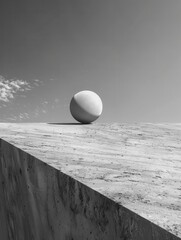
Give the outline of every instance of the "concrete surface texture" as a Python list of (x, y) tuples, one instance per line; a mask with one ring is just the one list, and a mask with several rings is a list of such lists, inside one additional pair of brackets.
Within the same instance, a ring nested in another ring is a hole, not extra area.
[[(112, 239), (145, 239), (141, 234), (145, 234), (150, 232), (148, 239), (180, 239), (181, 235), (181, 184), (180, 180), (181, 172), (181, 162), (180, 158), (181, 154), (181, 124), (97, 124), (85, 125), (77, 124), (73, 125), (67, 124), (16, 124), (0, 123), (0, 137), (17, 147), (34, 156), (34, 159), (41, 159), (44, 163), (40, 169), (36, 166), (42, 161), (36, 161), (33, 172), (36, 177), (28, 177), (25, 181), (28, 187), (27, 179), (31, 182), (32, 188), (29, 200), (23, 201), (33, 201), (27, 206), (36, 206), (32, 212), (34, 219), (38, 218), (37, 213), (41, 206), (37, 207), (36, 201), (41, 198), (45, 199), (57, 191), (49, 190), (48, 195), (42, 189), (42, 196), (35, 194), (35, 197), (31, 197), (36, 191), (41, 192), (41, 188), (45, 187), (47, 184), (58, 184), (56, 180), (51, 183), (50, 178), (55, 178), (54, 175), (44, 174), (45, 163), (49, 164), (50, 172), (54, 171), (63, 174), (70, 179), (74, 179), (74, 195), (78, 196), (80, 187), (75, 187), (77, 185), (83, 186), (84, 191), (89, 191), (88, 198), (93, 194), (98, 194), (98, 197), (92, 197), (92, 199), (100, 198), (99, 202), (100, 206), (104, 201), (108, 202), (110, 211), (103, 211), (102, 216), (107, 216), (112, 214), (112, 219), (119, 215), (116, 209), (121, 208), (127, 217), (121, 219), (129, 219), (127, 223), (122, 225), (124, 230), (121, 237), (120, 233)], [(6, 168), (2, 164), (2, 152), (8, 154), (9, 150), (2, 150), (8, 146), (1, 148), (1, 175), (5, 178), (12, 175), (5, 171)], [(18, 179), (5, 188), (13, 191), (16, 181), (21, 184), (21, 180)], [(155, 224), (174, 234), (176, 237), (161, 230), (154, 225)], [(20, 162), (13, 176), (16, 179), (17, 173), (20, 169)], [(107, 239), (102, 234), (97, 239)], [(10, 161), (12, 157), (6, 157), (6, 162)], [(16, 190), (20, 195), (21, 189), (26, 189), (26, 187)], [(9, 169), (11, 169), (12, 162), (9, 162)], [(24, 210), (19, 213), (19, 219)], [(135, 231), (130, 229), (137, 229), (137, 237)], [(16, 159), (20, 159), (16, 152)], [(54, 218), (52, 214), (52, 219), (47, 220), (50, 222)], [(36, 188), (37, 181), (40, 186)], [(47, 176), (50, 181), (45, 181)], [(142, 233), (139, 231), (142, 225)], [(88, 239), (96, 239), (90, 236)], [(12, 198), (6, 196), (7, 200)], [(150, 221), (143, 221), (144, 218)], [(39, 223), (43, 221), (43, 217)], [(116, 224), (112, 222), (112, 226)], [(26, 196), (26, 191), (23, 196)], [(101, 195), (102, 193), (106, 198)]]
[(178, 238), (154, 224), (125, 208), (83, 184), (25, 152), (2, 140), (0, 150), (1, 155), (0, 168), (0, 180), (1, 184), (0, 193), (0, 229), (1, 239), (6, 240), (77, 240), (121, 240), (177, 240)]

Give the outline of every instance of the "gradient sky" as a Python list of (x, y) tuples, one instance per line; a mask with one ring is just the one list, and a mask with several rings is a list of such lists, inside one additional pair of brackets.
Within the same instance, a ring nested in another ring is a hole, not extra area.
[(91, 90), (96, 92), (102, 99), (104, 107), (102, 115), (97, 122), (181, 122), (181, 0), (175, 0), (63, 0), (0, 0), (0, 7), (0, 122), (74, 122), (69, 112), (69, 102), (75, 93), (82, 90)]

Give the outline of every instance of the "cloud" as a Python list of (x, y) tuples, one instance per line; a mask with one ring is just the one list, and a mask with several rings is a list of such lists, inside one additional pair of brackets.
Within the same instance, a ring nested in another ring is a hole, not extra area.
[(38, 86), (39, 86), (43, 85), (43, 81), (42, 81), (38, 79), (34, 79), (33, 81), (33, 85)]
[(6, 102), (10, 102), (11, 99), (15, 99), (14, 98), (17, 92), (23, 92), (28, 91), (32, 89), (32, 86), (28, 82), (24, 80), (14, 79), (6, 79), (2, 76), (0, 76), (0, 101)]
[[(58, 105), (60, 100), (57, 98), (53, 99), (45, 98), (41, 98), (41, 94), (45, 85), (46, 80), (43, 81), (38, 79), (30, 79), (27, 81), (21, 79), (14, 78), (8, 79), (0, 75), (0, 113), (1, 111), (0, 121), (10, 121), (14, 122), (14, 121), (18, 122), (27, 121), (35, 121), (41, 117), (41, 116), (46, 117), (51, 109), (51, 105), (54, 109)], [(39, 93), (39, 97), (31, 102), (32, 97)], [(53, 81), (52, 79), (49, 81)], [(38, 99), (38, 103), (36, 100)]]
[(21, 113), (19, 114), (19, 118), (20, 120), (25, 119), (29, 119), (30, 118), (28, 113), (24, 112), (26, 113)]
[(48, 103), (49, 102), (45, 100), (42, 104), (43, 105), (47, 105)]

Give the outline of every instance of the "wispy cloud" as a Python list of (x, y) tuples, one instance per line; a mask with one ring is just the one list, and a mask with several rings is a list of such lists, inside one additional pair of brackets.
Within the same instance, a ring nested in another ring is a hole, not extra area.
[(17, 92), (23, 92), (28, 91), (32, 89), (32, 86), (28, 82), (24, 80), (14, 79), (6, 79), (2, 76), (0, 76), (0, 101), (7, 102), (9, 102), (12, 98), (13, 100)]
[[(50, 115), (53, 110), (58, 107), (60, 103), (60, 99), (55, 96), (52, 98), (44, 94), (44, 90), (46, 91), (48, 80), (31, 79), (27, 80), (21, 80), (16, 78), (8, 79), (0, 75), (0, 121), (20, 122), (35, 121), (39, 121), (42, 117), (42, 119), (46, 119)], [(54, 79), (50, 79), (50, 81), (55, 81)]]
[(43, 85), (43, 81), (42, 81), (38, 79), (34, 79), (33, 82), (34, 87), (35, 86), (39, 86)]

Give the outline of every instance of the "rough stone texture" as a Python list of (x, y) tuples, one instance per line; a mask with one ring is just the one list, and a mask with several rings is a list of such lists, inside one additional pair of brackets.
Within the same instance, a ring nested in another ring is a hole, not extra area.
[[(105, 212), (99, 216), (102, 219), (109, 215), (109, 233), (118, 234), (112, 231), (115, 226), (115, 220), (111, 224), (111, 220), (116, 218), (119, 223), (119, 211), (115, 209), (121, 209), (121, 219), (127, 219), (125, 224), (121, 223), (117, 228), (122, 229), (122, 238), (118, 237), (120, 233), (117, 235), (111, 235), (112, 239), (150, 239), (172, 239), (172, 235), (167, 234), (156, 226), (143, 218), (145, 218), (156, 224), (177, 236), (181, 238), (181, 183), (180, 179), (181, 173), (181, 124), (93, 124), (89, 125), (49, 124), (6, 124), (0, 123), (0, 137), (20, 148), (26, 152), (31, 154), (35, 157), (28, 157), (29, 161), (34, 163), (34, 175), (28, 176), (29, 181), (34, 183), (38, 182), (43, 189), (51, 187), (46, 193), (36, 186), (32, 188), (32, 194), (28, 195), (26, 190), (24, 196), (28, 196), (26, 200), (22, 197), (20, 202), (27, 201), (31, 201), (28, 206), (32, 211), (33, 219), (42, 218), (38, 222), (37, 226), (41, 223), (46, 229), (47, 223), (44, 225), (45, 214), (50, 213), (51, 203), (48, 209), (46, 205), (47, 199), (57, 191), (57, 187), (52, 187), (51, 184), (58, 185), (58, 183), (50, 173), (55, 172), (63, 178), (70, 179), (74, 179), (75, 184), (73, 190), (75, 194), (74, 200), (78, 200), (79, 190), (79, 181), (89, 187), (82, 185), (89, 193), (93, 200), (92, 194), (100, 197), (99, 204), (97, 209), (101, 209), (101, 202), (111, 202), (111, 211)], [(131, 235), (124, 236), (125, 229), (130, 233), (132, 228), (138, 230)], [(65, 225), (68, 229), (75, 221), (68, 219)], [(95, 213), (93, 205), (87, 207), (97, 217), (100, 212)], [(67, 180), (66, 188), (69, 195), (72, 189), (69, 185), (69, 180)], [(78, 207), (81, 213), (76, 224), (81, 222), (83, 210)], [(58, 214), (55, 216), (68, 216), (66, 210), (60, 210), (63, 215)], [(14, 180), (8, 188), (6, 185), (6, 190), (13, 189), (15, 185)], [(47, 221), (51, 223), (56, 217), (52, 214)], [(70, 214), (71, 203), (67, 203), (67, 208)], [(101, 235), (97, 235), (97, 239), (106, 239)], [(20, 193), (22, 189), (17, 189), (14, 194)], [(20, 210), (19, 220), (24, 212), (24, 211)], [(28, 182), (24, 181), (20, 183), (28, 186)], [(76, 234), (71, 226), (72, 233), (76, 238)], [(59, 236), (59, 238), (51, 238), (54, 239), (67, 239)], [(18, 174), (13, 174), (14, 178), (17, 179)], [(41, 216), (37, 212), (43, 209)], [(39, 165), (44, 166), (37, 171)], [(45, 204), (42, 205), (43, 199), (46, 199)], [(79, 239), (87, 239), (79, 235)], [(36, 160), (36, 158), (40, 158), (43, 162)], [(1, 212), (6, 213), (1, 206)], [(10, 223), (13, 227), (13, 221), (9, 220)], [(7, 174), (11, 177), (11, 170)], [(23, 161), (17, 157), (19, 160), (14, 162)], [(29, 223), (33, 224), (32, 218)], [(94, 223), (95, 227), (100, 224)], [(87, 228), (91, 225), (89, 221)], [(41, 239), (52, 239), (42, 237)], [(3, 195), (2, 188), (0, 194)], [(11, 199), (8, 194), (7, 199)], [(14, 203), (16, 199), (10, 201)], [(53, 188), (56, 189), (52, 194)], [(6, 206), (7, 211), (10, 207)], [(12, 150), (16, 152), (21, 150)], [(103, 197), (100, 193), (107, 197)]]
[(40, 240), (44, 239), (53, 240), (108, 240), (112, 239), (133, 240), (173, 240), (180, 239), (148, 221), (104, 196), (65, 174), (17, 148), (2, 140), (0, 150), (0, 180), (1, 184), (0, 197), (0, 232), (2, 240)]

